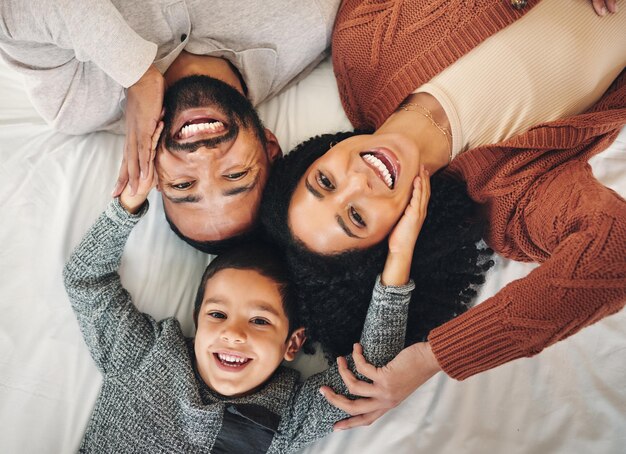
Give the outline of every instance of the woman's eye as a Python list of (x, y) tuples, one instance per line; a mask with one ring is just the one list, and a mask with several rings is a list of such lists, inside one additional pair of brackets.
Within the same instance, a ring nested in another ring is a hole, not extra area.
[(316, 179), (319, 185), (323, 188), (327, 190), (331, 190), (335, 189), (335, 187), (328, 177), (324, 174), (318, 170), (317, 174)]
[(173, 184), (170, 186), (174, 189), (179, 190), (184, 190), (189, 188), (192, 186), (193, 182), (182, 182), (184, 183)]
[(208, 313), (209, 317), (210, 317), (218, 319), (226, 319), (226, 315), (224, 313), (218, 312), (210, 312)]
[(238, 180), (242, 178), (248, 174), (248, 173), (247, 169), (246, 171), (236, 172), (228, 174), (225, 174), (224, 177), (225, 179), (233, 181)]
[(251, 320), (252, 323), (258, 325), (268, 325), (270, 324), (268, 320), (260, 318), (255, 318)]
[(351, 219), (358, 227), (362, 227), (362, 228), (366, 227), (366, 223), (365, 222), (358, 212), (352, 207), (350, 207), (349, 211), (349, 215)]

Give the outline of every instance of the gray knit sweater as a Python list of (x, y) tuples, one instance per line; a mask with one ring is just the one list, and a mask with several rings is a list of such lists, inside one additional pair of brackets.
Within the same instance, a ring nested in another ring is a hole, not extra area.
[[(297, 371), (281, 366), (259, 392), (241, 398), (228, 398), (210, 390), (196, 372), (192, 340), (184, 337), (177, 319), (169, 318), (158, 322), (135, 308), (128, 293), (122, 286), (117, 271), (127, 237), (147, 208), (147, 203), (138, 215), (129, 215), (115, 199), (98, 219), (72, 255), (64, 270), (65, 286), (86, 342), (93, 358), (103, 375), (103, 384), (81, 446), (81, 452), (185, 452), (259, 452), (282, 453), (293, 452), (331, 432), (333, 424), (349, 415), (329, 404), (319, 392), (320, 385), (328, 385), (338, 392), (348, 394), (335, 366), (299, 384)], [(377, 281), (361, 340), (367, 359), (378, 366), (387, 363), (403, 348), (408, 303), (413, 284), (400, 287), (386, 287)]]

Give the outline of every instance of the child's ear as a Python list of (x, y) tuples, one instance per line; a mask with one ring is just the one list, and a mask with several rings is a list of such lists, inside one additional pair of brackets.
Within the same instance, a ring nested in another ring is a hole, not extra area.
[(300, 327), (293, 332), (287, 341), (287, 349), (284, 355), (284, 359), (287, 361), (293, 361), (296, 355), (303, 345), (306, 339), (305, 331), (305, 327)]

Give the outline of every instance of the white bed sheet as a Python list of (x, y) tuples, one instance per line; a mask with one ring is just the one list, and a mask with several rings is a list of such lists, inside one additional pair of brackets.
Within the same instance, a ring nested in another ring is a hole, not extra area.
[[(73, 137), (50, 131), (33, 109), (16, 75), (0, 64), (0, 332), (0, 453), (64, 453), (77, 451), (102, 381), (84, 344), (62, 284), (61, 270), (70, 252), (108, 202), (120, 162), (123, 138), (105, 132)], [(518, 360), (460, 383), (440, 374), (429, 381), (401, 405), (370, 426), (334, 434), (305, 450), (309, 453), (489, 453), (623, 453), (626, 440), (626, 311), (622, 311), (547, 349), (535, 358)], [(179, 241), (163, 220), (161, 202), (153, 192), (150, 211), (132, 233), (122, 261), (121, 276), (139, 308), (158, 318), (176, 315), (188, 335), (192, 332), (191, 308), (195, 289), (208, 258)], [(309, 76), (260, 108), (263, 120), (275, 132), (285, 151), (310, 135), (350, 128), (339, 102), (329, 61), (325, 61)], [(624, 197), (626, 193), (626, 127), (612, 146), (591, 161), (597, 177)], [(478, 297), (479, 302), (511, 280), (524, 275), (532, 266), (498, 259)], [(298, 367), (307, 372), (316, 366), (301, 361)]]

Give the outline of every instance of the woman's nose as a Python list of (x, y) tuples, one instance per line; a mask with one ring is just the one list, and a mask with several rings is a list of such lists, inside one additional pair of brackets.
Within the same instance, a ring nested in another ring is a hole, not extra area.
[(344, 180), (340, 193), (340, 198), (348, 200), (356, 196), (366, 194), (371, 188), (366, 173), (359, 171), (352, 171)]

